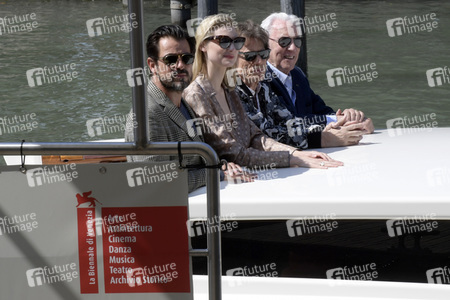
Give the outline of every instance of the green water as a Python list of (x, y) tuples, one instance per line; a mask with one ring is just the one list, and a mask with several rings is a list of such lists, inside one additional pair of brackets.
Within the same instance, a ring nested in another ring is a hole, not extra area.
[[(89, 134), (86, 121), (97, 118), (112, 118), (126, 114), (131, 106), (131, 89), (128, 84), (126, 74), (130, 65), (128, 33), (118, 32), (89, 37), (86, 22), (91, 19), (126, 15), (127, 11), (120, 1), (15, 1), (0, 0), (0, 18), (34, 14), (37, 25), (30, 31), (8, 33), (3, 29), (0, 39), (0, 117), (14, 122), (14, 117), (28, 118), (34, 122), (31, 128), (2, 129), (0, 142), (17, 142), (21, 140), (41, 142), (65, 142), (86, 141), (123, 137), (122, 131), (118, 130), (93, 136)], [(450, 43), (450, 0), (376, 1), (359, 1), (329, 0), (324, 1), (307, 1), (307, 16), (321, 16), (334, 13), (337, 26), (330, 31), (324, 30), (310, 34), (307, 41), (309, 78), (313, 89), (334, 109), (352, 107), (362, 110), (373, 119), (376, 128), (386, 128), (386, 121), (393, 118), (435, 113), (439, 127), (450, 126), (450, 83), (431, 88), (427, 83), (426, 70), (450, 66), (448, 47)], [(242, 0), (238, 1), (219, 1), (220, 12), (235, 13), (238, 21), (251, 18), (259, 22), (271, 12), (279, 10), (279, 1), (258, 1)], [(326, 70), (348, 66), (371, 64), (375, 63), (378, 78), (370, 82), (365, 81), (332, 87), (327, 82)], [(437, 29), (389, 37), (386, 24), (387, 20), (402, 17), (424, 16), (435, 12)], [(69, 65), (75, 67), (69, 71), (77, 72), (75, 78), (31, 87), (26, 76), (29, 69)], [(159, 25), (170, 23), (169, 1), (144, 1), (145, 36)]]

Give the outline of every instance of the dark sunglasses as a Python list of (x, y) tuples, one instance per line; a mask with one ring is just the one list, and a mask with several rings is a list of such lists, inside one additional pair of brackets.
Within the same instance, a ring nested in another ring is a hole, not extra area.
[(244, 59), (247, 61), (253, 61), (257, 58), (258, 54), (262, 60), (263, 59), (264, 60), (269, 58), (270, 53), (270, 49), (267, 49), (259, 51), (239, 52), (239, 54), (244, 54)]
[(218, 43), (220, 47), (224, 49), (228, 49), (231, 45), (233, 42), (235, 50), (239, 50), (244, 46), (246, 38), (242, 37), (237, 37), (233, 39), (228, 36), (224, 36), (220, 35), (218, 36), (214, 36), (205, 38), (205, 40), (212, 40), (217, 43)]
[(187, 65), (189, 65), (193, 63), (194, 61), (194, 55), (190, 53), (184, 53), (180, 54), (168, 54), (161, 58), (158, 58), (167, 65), (169, 65), (176, 64), (180, 58), (181, 57), (182, 62)]
[(294, 41), (294, 45), (298, 48), (301, 48), (302, 42), (301, 37), (293, 37), (295, 38), (287, 37), (282, 37), (277, 40), (270, 38), (269, 39), (277, 42), (283, 48), (285, 48), (292, 44), (292, 40)]

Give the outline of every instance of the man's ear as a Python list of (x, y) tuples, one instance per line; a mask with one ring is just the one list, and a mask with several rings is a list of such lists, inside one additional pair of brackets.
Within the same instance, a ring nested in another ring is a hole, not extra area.
[(149, 57), (147, 59), (147, 63), (150, 70), (153, 75), (157, 70), (156, 71), (157, 67), (157, 60), (156, 62), (153, 58)]

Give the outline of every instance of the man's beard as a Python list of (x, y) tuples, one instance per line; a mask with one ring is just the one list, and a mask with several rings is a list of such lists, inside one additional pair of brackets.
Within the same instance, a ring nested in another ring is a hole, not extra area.
[(187, 71), (183, 70), (177, 70), (176, 74), (187, 74), (188, 76), (186, 82), (183, 78), (182, 81), (174, 81), (174, 79), (171, 72), (171, 80), (167, 80), (166, 77), (162, 78), (158, 73), (157, 75), (162, 86), (166, 88), (167, 90), (172, 91), (182, 91), (187, 87), (188, 87), (192, 78), (192, 77)]

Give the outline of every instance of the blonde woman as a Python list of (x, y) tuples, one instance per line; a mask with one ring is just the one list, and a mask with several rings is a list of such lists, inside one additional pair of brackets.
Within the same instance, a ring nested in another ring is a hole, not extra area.
[(197, 29), (195, 60), (193, 67), (193, 75), (194, 81), (184, 90), (184, 98), (193, 109), (198, 118), (197, 127), (197, 134), (202, 134), (206, 142), (212, 146), (221, 158), (239, 165), (251, 168), (263, 166), (280, 167), (304, 167), (321, 168), (336, 167), (343, 164), (332, 159), (327, 155), (316, 151), (297, 151), (298, 149), (278, 142), (268, 137), (252, 122), (248, 118), (237, 94), (234, 90), (237, 80), (237, 74), (233, 68), (238, 57), (238, 51), (244, 46), (245, 38), (239, 37), (234, 27), (235, 22), (229, 15), (223, 14), (206, 17)]

